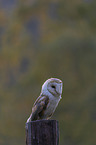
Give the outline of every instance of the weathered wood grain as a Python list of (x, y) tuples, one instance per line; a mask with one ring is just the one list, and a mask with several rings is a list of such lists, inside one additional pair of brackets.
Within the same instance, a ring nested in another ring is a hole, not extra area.
[(26, 123), (26, 145), (59, 145), (59, 132), (58, 121), (54, 120), (38, 120), (36, 121), (32, 121), (28, 123)]

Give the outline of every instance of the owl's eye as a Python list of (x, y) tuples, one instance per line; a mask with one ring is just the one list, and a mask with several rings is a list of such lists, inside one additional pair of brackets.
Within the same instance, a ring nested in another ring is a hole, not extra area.
[(56, 88), (53, 84), (51, 87), (55, 89)]

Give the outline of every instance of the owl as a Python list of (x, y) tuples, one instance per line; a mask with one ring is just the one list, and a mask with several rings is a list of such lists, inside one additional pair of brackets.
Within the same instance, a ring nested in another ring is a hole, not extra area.
[(56, 78), (51, 78), (46, 81), (44, 83), (42, 87), (40, 96), (37, 99), (34, 104), (32, 108), (32, 112), (30, 116), (27, 121), (27, 123), (31, 121), (45, 119), (49, 119), (53, 114), (61, 98), (62, 92), (62, 90), (63, 84), (61, 80)]

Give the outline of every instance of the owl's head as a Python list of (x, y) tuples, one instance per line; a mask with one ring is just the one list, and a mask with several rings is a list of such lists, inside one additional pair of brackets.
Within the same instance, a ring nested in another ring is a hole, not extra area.
[(58, 96), (56, 97), (61, 96), (62, 92), (62, 90), (63, 84), (61, 80), (56, 78), (51, 78), (46, 81), (45, 82), (42, 87), (41, 93), (46, 94), (46, 95), (50, 93), (54, 96)]

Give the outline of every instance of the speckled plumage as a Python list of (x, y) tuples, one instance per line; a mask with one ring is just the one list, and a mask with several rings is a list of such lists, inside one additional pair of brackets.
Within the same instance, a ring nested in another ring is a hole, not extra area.
[(61, 80), (56, 78), (51, 78), (46, 81), (45, 82), (42, 87), (40, 96), (37, 99), (34, 104), (32, 108), (32, 112), (30, 116), (27, 121), (27, 122), (35, 120), (45, 119), (49, 119), (51, 117), (55, 110), (61, 98), (62, 90), (62, 88), (63, 84)]

